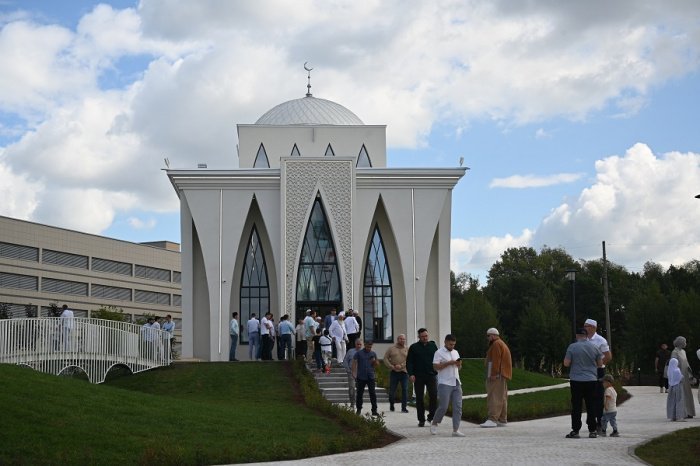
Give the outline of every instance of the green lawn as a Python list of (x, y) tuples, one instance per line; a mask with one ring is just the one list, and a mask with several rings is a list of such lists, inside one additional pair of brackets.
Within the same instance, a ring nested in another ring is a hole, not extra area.
[[(483, 360), (464, 360), (460, 372), (460, 378), (464, 395), (482, 394), (486, 392), (485, 385), (485, 369)], [(564, 379), (553, 378), (545, 374), (530, 372), (522, 369), (514, 368), (512, 380), (508, 384), (508, 390), (548, 386), (568, 382)], [(379, 367), (378, 374), (378, 383), (388, 390), (389, 382), (388, 369), (383, 364)], [(409, 383), (409, 397), (413, 396), (412, 391), (412, 387)]]
[[(570, 392), (569, 387), (508, 396), (508, 421), (519, 421), (570, 414)], [(475, 423), (483, 423), (487, 418), (487, 407), (485, 398), (463, 400), (463, 410), (462, 419)]]
[(693, 427), (670, 433), (657, 438), (635, 449), (635, 454), (648, 463), (655, 466), (700, 465), (700, 427)]
[[(486, 392), (485, 387), (485, 380), (486, 372), (483, 360), (464, 360), (460, 372), (460, 378), (464, 395), (481, 394)], [(512, 379), (508, 384), (508, 389), (513, 390), (554, 385), (567, 382), (563, 379), (554, 378), (548, 375), (532, 372), (517, 368), (513, 368), (513, 375)]]
[[(102, 385), (94, 385), (78, 380), (48, 375), (12, 365), (0, 365), (0, 379), (3, 383), (0, 411), (3, 415), (0, 449), (0, 464), (217, 464), (294, 459), (366, 448), (373, 442), (361, 427), (349, 426), (342, 418), (365, 422), (356, 416), (341, 412), (339, 416), (331, 417), (327, 413), (336, 408), (311, 409), (305, 404), (290, 365), (263, 363), (195, 363), (182, 364), (117, 379)], [(265, 442), (266, 448), (251, 447), (258, 442)]]

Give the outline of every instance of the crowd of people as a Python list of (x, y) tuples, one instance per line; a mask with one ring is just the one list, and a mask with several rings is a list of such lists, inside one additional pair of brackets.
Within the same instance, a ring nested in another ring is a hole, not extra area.
[[(254, 313), (246, 324), (250, 360), (272, 360), (272, 347), (277, 344), (277, 359), (302, 358), (315, 366), (315, 371), (328, 373), (334, 360), (345, 369), (348, 383), (348, 397), (351, 407), (361, 414), (365, 389), (369, 394), (372, 415), (378, 415), (376, 392), (376, 370), (381, 361), (373, 350), (373, 342), (361, 340), (362, 321), (357, 311), (331, 312), (322, 319), (315, 310), (307, 310), (304, 317), (294, 325), (285, 314), (276, 327), (272, 314), (268, 313), (259, 321)], [(456, 336), (448, 334), (440, 347), (430, 339), (428, 329), (422, 328), (417, 332), (418, 341), (408, 346), (406, 335), (400, 334), (382, 357), (389, 374), (389, 410), (396, 411), (395, 395), (398, 388), (402, 414), (407, 412), (409, 384), (413, 385), (418, 426), (430, 425), (430, 433), (435, 435), (449, 407), (452, 411), (452, 435), (458, 438), (465, 435), (459, 430), (462, 410), (462, 390), (459, 372), (462, 366), (462, 359), (456, 349)], [(617, 420), (617, 395), (612, 374), (606, 374), (605, 366), (613, 359), (607, 340), (597, 332), (597, 321), (587, 318), (583, 327), (576, 331), (576, 340), (566, 350), (562, 364), (569, 369), (571, 401), (571, 430), (565, 438), (580, 438), (583, 402), (586, 408), (586, 424), (589, 438), (607, 436), (607, 427), (611, 427), (611, 438), (619, 435)], [(690, 385), (695, 381), (685, 353), (686, 338), (679, 337), (674, 340), (674, 351), (669, 351), (666, 344), (662, 344), (655, 360), (661, 393), (668, 393), (667, 412), (670, 421), (683, 421), (696, 415)], [(508, 422), (508, 383), (513, 377), (511, 352), (497, 328), (490, 328), (485, 332), (489, 347), (484, 358), (487, 418), (480, 426), (484, 428), (505, 427)], [(231, 361), (236, 361), (235, 353), (240, 331), (235, 312), (231, 322)]]

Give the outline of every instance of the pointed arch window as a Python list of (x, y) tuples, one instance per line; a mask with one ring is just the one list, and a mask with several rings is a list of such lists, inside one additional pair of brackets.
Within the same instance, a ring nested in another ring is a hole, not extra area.
[(254, 168), (270, 168), (268, 157), (265, 150), (264, 145), (261, 143), (254, 162)]
[(295, 143), (292, 149), (290, 156), (296, 157), (300, 157), (301, 155), (298, 148), (296, 143)]
[[(270, 310), (269, 291), (269, 286), (267, 270), (264, 254), (260, 243), (260, 239), (255, 225), (253, 225), (249, 240), (247, 245), (241, 280), (240, 291), (240, 302), (239, 321), (242, 325), (248, 321), (251, 317), (254, 312), (258, 318)], [(241, 343), (248, 343), (248, 338), (247, 332), (240, 332)]]
[(371, 161), (367, 152), (365, 145), (363, 144), (360, 151), (358, 155), (356, 166), (356, 167), (363, 168), (367, 168), (372, 167)]
[(299, 264), (297, 279), (297, 289), (296, 298), (297, 302), (313, 302), (317, 303), (341, 301), (341, 293), (339, 272), (333, 238), (320, 196), (316, 197), (306, 229)]
[(329, 143), (326, 150), (324, 155), (328, 157), (331, 156), (335, 156), (335, 154), (333, 149), (330, 143)]
[(377, 342), (391, 342), (393, 338), (393, 292), (390, 272), (380, 231), (378, 225), (375, 225), (365, 266), (363, 286), (363, 296), (364, 326), (365, 338)]

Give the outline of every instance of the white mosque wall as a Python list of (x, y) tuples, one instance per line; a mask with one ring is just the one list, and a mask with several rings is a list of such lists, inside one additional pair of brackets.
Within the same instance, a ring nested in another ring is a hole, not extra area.
[(281, 157), (289, 157), (295, 143), (302, 158), (313, 157), (324, 157), (329, 143), (332, 147), (336, 157), (351, 157), (356, 161), (361, 149), (364, 144), (373, 166), (379, 168), (386, 167), (386, 126), (373, 126), (369, 125), (355, 126), (279, 126), (257, 125), (238, 125), (239, 147), (239, 168), (252, 168), (261, 143), (263, 144), (268, 157), (270, 168), (281, 168)]

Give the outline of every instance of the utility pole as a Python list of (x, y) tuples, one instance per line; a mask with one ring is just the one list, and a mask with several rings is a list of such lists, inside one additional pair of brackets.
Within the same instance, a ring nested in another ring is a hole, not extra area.
[(608, 344), (611, 349), (612, 347), (612, 337), (610, 320), (609, 305), (608, 278), (608, 264), (606, 256), (606, 248), (605, 241), (602, 241), (603, 263), (603, 280), (604, 298), (604, 302), (606, 321), (606, 329)]

